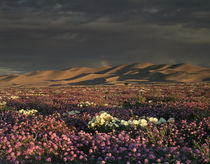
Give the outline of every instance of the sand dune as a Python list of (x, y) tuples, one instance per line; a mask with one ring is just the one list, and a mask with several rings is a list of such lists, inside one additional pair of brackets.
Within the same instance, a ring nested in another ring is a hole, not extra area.
[(197, 82), (210, 81), (210, 68), (202, 67), (190, 64), (167, 64), (155, 65), (151, 63), (134, 63), (130, 64), (125, 64), (112, 67), (89, 68), (89, 67), (71, 68), (63, 70), (36, 71), (23, 74), (16, 74), (4, 75), (0, 76), (0, 87), (21, 86), (31, 87), (50, 86), (57, 86), (80, 85), (85, 85), (108, 84), (119, 84), (130, 83), (153, 82)]

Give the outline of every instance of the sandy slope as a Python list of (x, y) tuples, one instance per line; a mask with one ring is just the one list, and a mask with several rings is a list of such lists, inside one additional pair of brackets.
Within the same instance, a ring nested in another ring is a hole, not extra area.
[(111, 84), (123, 84), (127, 82), (129, 83), (150, 82), (195, 82), (210, 81), (210, 68), (206, 68), (193, 65), (189, 64), (173, 64), (175, 65), (168, 64), (154, 65), (150, 63), (134, 63), (130, 64), (125, 64), (117, 66), (111, 67), (89, 68), (90, 67), (71, 68), (63, 70), (56, 71), (52, 70), (44, 71), (37, 71), (19, 75), (18, 74), (10, 75), (4, 75), (0, 76), (0, 87), (17, 86), (28, 86), (26, 87), (42, 86), (81, 85)]

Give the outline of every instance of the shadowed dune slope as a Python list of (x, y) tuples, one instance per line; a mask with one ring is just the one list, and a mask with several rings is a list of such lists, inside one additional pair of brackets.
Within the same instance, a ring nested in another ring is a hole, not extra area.
[(210, 68), (202, 67), (190, 64), (164, 64), (156, 65), (149, 63), (134, 63), (130, 64), (125, 64), (112, 67), (108, 67), (92, 68), (87, 67), (71, 68), (63, 70), (36, 71), (23, 74), (5, 75), (0, 76), (0, 87), (19, 86), (33, 87), (48, 86), (57, 86), (80, 85), (86, 85), (109, 84), (119, 84), (130, 83), (153, 82), (197, 82), (210, 81)]

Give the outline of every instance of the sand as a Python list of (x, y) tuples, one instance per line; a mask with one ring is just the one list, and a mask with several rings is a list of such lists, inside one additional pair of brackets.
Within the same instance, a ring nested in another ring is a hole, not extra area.
[(105, 67), (95, 68), (83, 67), (71, 68), (63, 70), (58, 70), (36, 71), (23, 74), (0, 75), (0, 87), (11, 87), (15, 86), (20, 87), (41, 87), (58, 86), (81, 85), (114, 84), (134, 83), (149, 82), (210, 82), (210, 68), (202, 67), (190, 64), (165, 64), (155, 65), (151, 63), (133, 63), (129, 64), (125, 64), (112, 67)]

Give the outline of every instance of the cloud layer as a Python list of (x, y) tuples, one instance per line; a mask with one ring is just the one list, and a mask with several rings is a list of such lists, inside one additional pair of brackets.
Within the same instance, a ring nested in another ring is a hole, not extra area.
[(4, 75), (13, 74), (17, 74), (24, 73), (24, 72), (11, 69), (12, 68), (0, 67), (0, 75)]
[(209, 19), (210, 13), (210, 4), (209, 0), (179, 0), (175, 1), (161, 0), (70, 0), (38, 0), (34, 1), (26, 0), (0, 0), (0, 66), (7, 66), (13, 69), (19, 68), (28, 71), (39, 69), (56, 69), (74, 66), (98, 66), (101, 61), (108, 60), (112, 64), (118, 64), (137, 61), (142, 62), (152, 62), (156, 64), (163, 63), (175, 63), (186, 62), (208, 66), (210, 49), (210, 23)]

